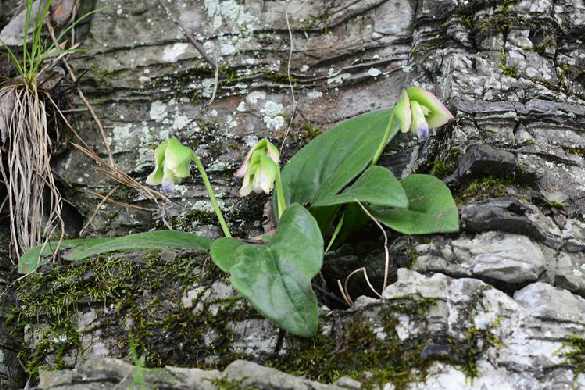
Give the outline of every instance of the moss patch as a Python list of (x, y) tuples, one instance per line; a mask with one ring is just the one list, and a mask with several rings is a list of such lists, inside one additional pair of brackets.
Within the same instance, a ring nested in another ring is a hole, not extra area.
[(574, 386), (576, 385), (576, 381), (580, 373), (581, 374), (585, 374), (585, 339), (576, 335), (571, 335), (568, 340), (563, 342), (562, 348), (558, 351), (558, 355), (564, 359), (564, 363), (572, 367), (574, 375)]
[(423, 322), (427, 320), (424, 315), (433, 304), (433, 300), (420, 300), (404, 299), (395, 302), (382, 310), (381, 315), (383, 327), (382, 331), (386, 336), (383, 340), (377, 337), (372, 325), (367, 319), (357, 317), (331, 336), (320, 333), (312, 339), (296, 339), (295, 344), (287, 353), (271, 363), (273, 367), (295, 375), (302, 375), (320, 382), (331, 383), (343, 376), (348, 376), (362, 382), (367, 389), (387, 383), (393, 383), (397, 389), (404, 389), (408, 383), (424, 380), (431, 361), (424, 361), (421, 356), (422, 351), (428, 341), (426, 338), (412, 338), (405, 341), (401, 341), (396, 330), (399, 321), (396, 317), (401, 314), (407, 314)]
[(529, 186), (519, 184), (518, 180), (523, 178), (506, 177), (502, 178), (493, 176), (486, 176), (477, 178), (453, 192), (454, 198), (458, 204), (465, 204), (474, 201), (479, 201), (491, 198), (498, 198), (511, 196), (514, 197), (518, 197), (518, 193), (523, 193), (530, 190)]
[[(17, 289), (18, 305), (12, 308), (11, 321), (21, 333), (33, 326), (36, 331), (28, 330), (28, 334), (35, 334), (36, 346), (23, 349), (19, 356), (30, 374), (37, 376), (39, 369), (52, 369), (71, 368), (82, 352), (81, 338), (99, 328), (101, 332), (100, 339), (106, 343), (111, 356), (132, 361), (131, 355), (139, 354), (145, 356), (145, 367), (162, 367), (166, 365), (179, 365), (185, 367), (222, 368), (237, 358), (246, 357), (231, 351), (232, 330), (227, 323), (249, 315), (238, 303), (241, 298), (200, 300), (205, 289), (193, 301), (194, 306), (199, 305), (198, 310), (184, 308), (180, 300), (194, 284), (208, 286), (224, 277), (223, 273), (202, 255), (193, 254), (181, 255), (171, 259), (161, 257), (160, 251), (152, 251), (145, 255), (135, 251), (132, 255), (103, 257), (59, 266), (49, 265), (23, 279)], [(95, 311), (97, 317), (87, 329), (77, 329), (78, 315), (90, 310)], [(134, 353), (130, 354), (130, 337), (135, 341)], [(216, 363), (205, 359), (210, 356), (220, 357)]]
[(438, 178), (442, 179), (450, 175), (455, 171), (458, 166), (459, 162), (459, 158), (461, 153), (459, 149), (452, 149), (445, 158), (442, 159), (438, 157), (435, 158), (430, 174)]
[[(344, 375), (360, 381), (366, 389), (373, 389), (391, 382), (397, 389), (405, 389), (409, 383), (425, 381), (428, 369), (434, 361), (443, 360), (458, 367), (469, 377), (477, 376), (476, 360), (486, 348), (493, 346), (493, 337), (488, 330), (478, 330), (470, 326), (469, 336), (460, 340), (446, 339), (443, 335), (429, 336), (427, 313), (435, 306), (434, 299), (414, 299), (406, 297), (394, 299), (380, 309), (376, 323), (355, 314), (349, 322), (338, 321), (339, 327), (334, 328), (330, 334), (326, 335), (322, 333), (311, 339), (290, 339), (292, 344), (284, 355), (272, 359), (268, 364), (276, 368), (294, 375), (301, 375), (320, 382), (331, 383)], [(421, 336), (413, 335), (403, 341), (399, 336), (398, 327), (402, 316), (408, 316), (411, 323), (419, 327)], [(448, 354), (425, 356), (424, 350), (431, 344), (438, 344), (447, 348)]]

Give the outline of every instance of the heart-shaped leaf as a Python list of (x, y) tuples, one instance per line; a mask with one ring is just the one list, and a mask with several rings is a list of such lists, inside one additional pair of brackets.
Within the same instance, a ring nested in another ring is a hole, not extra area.
[(313, 206), (325, 206), (336, 205), (358, 201), (376, 205), (396, 207), (399, 208), (408, 208), (408, 198), (401, 184), (389, 170), (378, 166), (374, 166), (369, 168), (359, 177), (355, 183), (340, 194), (323, 198), (317, 201)]
[(408, 209), (393, 208), (382, 206), (369, 206), (372, 215), (381, 222), (393, 229), (404, 234), (424, 234), (457, 232), (459, 228), (458, 210), (450, 191), (448, 187), (440, 180), (433, 176), (418, 174), (414, 174), (400, 181), (410, 202)]
[[(284, 329), (294, 334), (309, 337), (316, 333), (318, 324), (318, 310), (316, 298), (311, 286), (311, 279), (321, 270), (323, 254), (323, 241), (317, 222), (305, 208), (298, 204), (288, 206), (283, 214), (273, 237), (264, 245), (244, 244), (238, 245), (232, 240), (220, 239), (220, 243), (212, 251), (212, 259), (218, 266), (229, 269), (232, 285), (260, 312), (267, 318), (272, 320)], [(234, 254), (229, 256), (230, 249)], [(233, 258), (237, 259), (234, 264)]]
[[(312, 205), (323, 199), (336, 195), (364, 170), (373, 157), (386, 131), (392, 109), (385, 109), (364, 114), (346, 121), (334, 127), (325, 133), (317, 137), (295, 155), (284, 167), (281, 174), (285, 197), (287, 204), (298, 203), (304, 205), (308, 203)], [(393, 137), (401, 126), (396, 120), (389, 139)]]
[[(176, 231), (166, 231), (155, 231), (130, 235), (122, 237), (109, 237), (90, 239), (82, 239), (66, 240), (62, 241), (60, 249), (70, 249), (62, 256), (66, 260), (75, 261), (84, 259), (94, 255), (115, 251), (139, 249), (161, 249), (167, 247), (176, 248), (193, 249), (205, 251), (209, 249), (210, 243), (208, 239), (188, 233)], [(38, 266), (46, 263), (47, 259), (45, 256), (49, 255), (56, 249), (57, 243), (55, 240), (46, 245), (42, 256), (40, 256), (42, 245), (37, 246), (32, 248), (24, 254), (19, 260), (19, 273), (28, 273), (34, 270)]]
[(238, 257), (237, 248), (245, 244), (243, 241), (230, 237), (224, 237), (212, 242), (210, 249), (210, 255), (215, 264), (226, 273), (230, 273), (230, 269), (237, 263)]

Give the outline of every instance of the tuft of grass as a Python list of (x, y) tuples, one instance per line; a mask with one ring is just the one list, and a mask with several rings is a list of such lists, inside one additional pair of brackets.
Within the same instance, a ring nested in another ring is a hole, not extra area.
[[(34, 4), (34, 0), (27, 0), (25, 24), (23, 38), (22, 54), (21, 58), (7, 45), (0, 41), (0, 43), (6, 50), (21, 79), (22, 83), (31, 88), (36, 87), (39, 76), (46, 69), (53, 64), (49, 64), (45, 69), (40, 66), (49, 58), (55, 56), (59, 58), (66, 54), (81, 50), (76, 48), (64, 49), (59, 49), (59, 42), (79, 23), (91, 15), (100, 10), (96, 10), (87, 13), (64, 29), (57, 38), (50, 43), (50, 37), (43, 36), (43, 28), (47, 21), (52, 0), (39, 3), (35, 14)], [(32, 39), (30, 35), (32, 29)]]
[(6, 202), (11, 220), (11, 237), (14, 254), (18, 257), (27, 250), (56, 234), (60, 229), (60, 241), (64, 233), (64, 223), (61, 217), (61, 196), (56, 186), (50, 165), (52, 150), (50, 146), (56, 142), (51, 140), (47, 110), (47, 104), (59, 113), (59, 109), (48, 92), (41, 89), (43, 71), (55, 65), (55, 60), (45, 66), (45, 61), (56, 56), (56, 60), (77, 49), (60, 49), (59, 41), (79, 23), (96, 11), (87, 13), (64, 29), (58, 37), (48, 36), (44, 31), (52, 1), (39, 2), (35, 10), (34, 0), (27, 0), (23, 35), (22, 54), (18, 54), (1, 41), (19, 76), (16, 80), (11, 80), (0, 88), (0, 137), (3, 157), (0, 161), (0, 175), (8, 193)]

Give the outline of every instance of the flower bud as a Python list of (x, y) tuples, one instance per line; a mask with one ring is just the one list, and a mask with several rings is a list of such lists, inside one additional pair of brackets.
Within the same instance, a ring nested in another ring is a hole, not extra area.
[(421, 88), (413, 87), (402, 93), (402, 98), (396, 105), (394, 111), (394, 115), (400, 121), (402, 133), (410, 130), (421, 138), (425, 138), (429, 136), (429, 131), (445, 124), (454, 118), (449, 111), (438, 99), (435, 95)]
[(266, 139), (262, 139), (247, 153), (242, 165), (234, 174), (235, 177), (243, 177), (243, 183), (239, 193), (241, 197), (246, 196), (252, 192), (259, 193), (263, 191), (267, 194), (273, 189), (276, 178), (278, 174), (279, 153), (277, 148)]

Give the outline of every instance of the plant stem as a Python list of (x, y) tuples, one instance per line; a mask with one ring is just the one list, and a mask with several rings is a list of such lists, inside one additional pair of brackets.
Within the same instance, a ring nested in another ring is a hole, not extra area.
[(375, 166), (377, 163), (388, 141), (392, 128), (394, 124), (395, 117), (394, 110), (392, 110), (392, 111), (386, 131), (382, 140), (370, 164), (370, 166)]
[(220, 209), (216, 199), (210, 182), (202, 164), (193, 151), (192, 153), (192, 157), (203, 179), (206, 188), (215, 211), (225, 236), (229, 238), (231, 235), (227, 226), (226, 222)]
[(343, 225), (344, 220), (345, 212), (344, 212), (341, 217), (330, 240), (326, 249), (325, 248), (325, 252), (328, 252), (330, 248), (331, 248), (333, 244)]
[(281, 180), (280, 171), (277, 167), (276, 184), (277, 197), (278, 209), (278, 216), (280, 220), (280, 218), (286, 208), (286, 202), (284, 198), (284, 192)]

